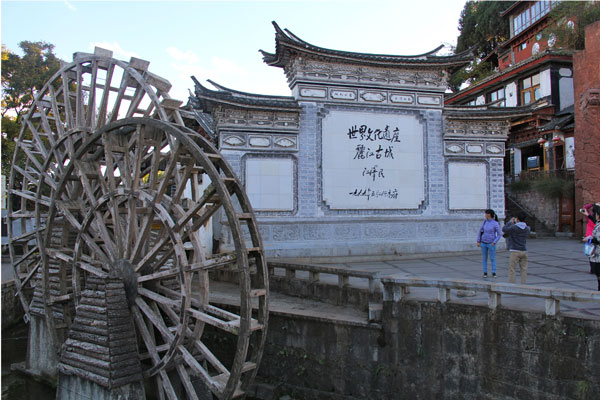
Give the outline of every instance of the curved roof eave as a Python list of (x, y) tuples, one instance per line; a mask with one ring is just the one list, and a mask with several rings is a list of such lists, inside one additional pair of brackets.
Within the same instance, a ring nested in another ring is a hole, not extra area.
[(338, 61), (348, 63), (350, 62), (364, 64), (379, 64), (403, 66), (418, 64), (424, 66), (438, 66), (452, 67), (465, 65), (471, 61), (472, 57), (470, 50), (454, 55), (446, 56), (434, 56), (443, 46), (443, 44), (430, 51), (422, 54), (409, 56), (401, 55), (393, 55), (362, 53), (329, 49), (313, 45), (301, 39), (297, 36), (287, 29), (283, 30), (273, 21), (276, 32), (276, 51), (274, 54), (262, 50), (258, 50), (263, 54), (263, 61), (271, 66), (284, 67), (289, 58), (289, 53), (295, 52), (307, 54), (319, 57), (331, 58)]
[(255, 109), (299, 112), (300, 107), (293, 97), (275, 96), (255, 94), (232, 90), (208, 80), (219, 90), (212, 90), (205, 87), (193, 76), (191, 77), (195, 84), (195, 89), (194, 94), (198, 100), (202, 100), (207, 106), (211, 107), (218, 104), (225, 104), (237, 107)]

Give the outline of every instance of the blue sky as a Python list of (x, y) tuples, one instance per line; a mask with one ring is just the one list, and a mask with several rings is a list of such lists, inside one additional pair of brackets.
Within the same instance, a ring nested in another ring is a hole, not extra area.
[(115, 58), (126, 60), (134, 56), (150, 61), (150, 70), (172, 82), (171, 97), (186, 101), (193, 84), (189, 75), (195, 75), (201, 82), (210, 79), (232, 89), (265, 94), (290, 95), (282, 69), (266, 66), (258, 49), (275, 52), (273, 20), (304, 40), (318, 46), (350, 51), (386, 54), (413, 55), (429, 51), (441, 44), (456, 44), (458, 21), (466, 0), (389, 0), (235, 1), (21, 1), (1, 0), (1, 42), (12, 51), (19, 53), (18, 43), (23, 40), (48, 42), (55, 45), (55, 53), (66, 61), (71, 61), (74, 51), (92, 52), (95, 45), (113, 50)]

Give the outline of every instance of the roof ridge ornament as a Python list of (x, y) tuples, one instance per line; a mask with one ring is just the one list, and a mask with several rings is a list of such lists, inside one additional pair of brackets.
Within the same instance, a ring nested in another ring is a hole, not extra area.
[(333, 62), (367, 65), (372, 66), (389, 66), (406, 68), (415, 66), (422, 67), (453, 68), (460, 67), (469, 63), (471, 58), (467, 51), (457, 55), (441, 56), (435, 56), (444, 46), (443, 44), (430, 51), (417, 55), (398, 55), (363, 53), (331, 49), (317, 46), (303, 40), (286, 28), (282, 29), (276, 22), (272, 21), (276, 33), (275, 38), (276, 44), (274, 53), (258, 50), (263, 56), (263, 61), (270, 66), (285, 67), (290, 63), (292, 56), (300, 54), (315, 59), (328, 59)]

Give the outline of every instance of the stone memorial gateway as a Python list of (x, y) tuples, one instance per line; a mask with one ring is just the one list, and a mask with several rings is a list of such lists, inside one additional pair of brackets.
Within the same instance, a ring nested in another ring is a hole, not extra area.
[[(258, 95), (232, 90), (211, 82), (218, 90), (210, 90), (196, 81), (195, 97), (190, 97), (194, 110), (212, 115), (219, 148), (243, 181), (257, 216), (267, 256), (275, 257), (312, 258), (336, 256), (391, 256), (400, 254), (457, 251), (474, 249), (476, 231), (480, 226), (485, 208), (494, 208), (501, 217), (504, 213), (503, 166), (504, 146), (508, 131), (507, 111), (466, 108), (445, 108), (443, 99), (450, 70), (468, 64), (470, 55), (435, 56), (440, 49), (414, 56), (393, 56), (346, 52), (314, 46), (274, 24), (276, 32), (276, 53), (262, 52), (265, 63), (284, 70), (292, 93), (291, 97)], [(226, 248), (231, 245), (224, 228), (220, 245)]]

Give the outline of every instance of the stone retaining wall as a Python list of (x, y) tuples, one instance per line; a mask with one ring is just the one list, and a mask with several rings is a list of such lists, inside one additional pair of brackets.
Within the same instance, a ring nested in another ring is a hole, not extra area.
[(500, 309), (493, 312), (485, 307), (450, 303), (404, 301), (398, 302), (385, 301), (383, 313), (383, 325), (371, 324), (357, 325), (271, 315), (267, 343), (258, 376), (257, 398), (268, 398), (260, 396), (261, 382), (268, 382), (273, 398), (286, 394), (296, 399), (434, 399), (585, 399), (600, 398), (600, 321), (562, 317), (554, 318), (540, 314)]

